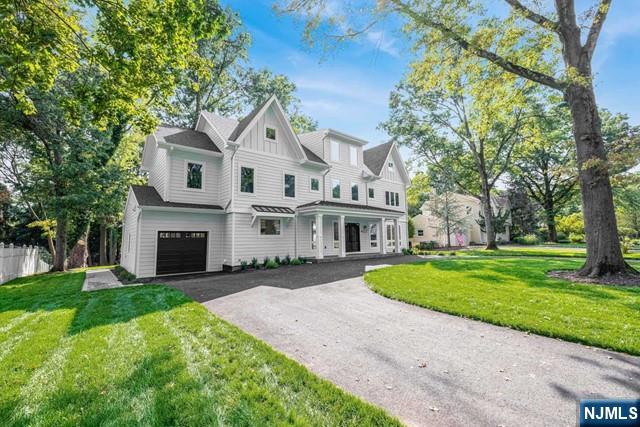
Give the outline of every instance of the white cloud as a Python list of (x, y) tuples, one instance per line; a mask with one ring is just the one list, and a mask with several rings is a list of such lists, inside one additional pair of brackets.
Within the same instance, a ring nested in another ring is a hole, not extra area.
[(375, 48), (392, 56), (397, 58), (400, 57), (400, 52), (396, 45), (396, 40), (394, 37), (390, 36), (383, 31), (369, 30), (366, 35), (367, 40), (375, 46)]

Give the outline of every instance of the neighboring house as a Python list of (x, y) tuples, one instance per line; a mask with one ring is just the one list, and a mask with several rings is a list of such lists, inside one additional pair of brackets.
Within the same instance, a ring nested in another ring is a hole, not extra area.
[[(452, 195), (456, 203), (461, 207), (460, 211), (465, 215), (463, 221), (465, 225), (458, 230), (452, 230), (451, 235), (451, 242), (452, 246), (458, 246), (457, 240), (460, 238), (465, 246), (471, 244), (486, 244), (486, 234), (481, 229), (477, 221), (480, 217), (481, 209), (481, 204), (479, 199), (475, 197), (456, 193)], [(421, 208), (422, 213), (412, 218), (415, 230), (415, 235), (411, 240), (412, 246), (416, 246), (421, 242), (427, 242), (434, 241), (440, 246), (446, 246), (447, 242), (446, 232), (442, 231), (442, 225), (439, 220), (432, 215), (428, 207), (428, 202), (425, 202)], [(510, 212), (510, 204), (507, 197), (500, 197), (492, 196), (492, 209), (494, 213), (503, 212)], [(510, 229), (511, 221), (509, 216), (505, 232), (496, 234), (497, 241), (506, 242), (510, 240)]]
[(277, 99), (273, 97), (240, 121), (203, 111), (194, 130), (163, 126), (145, 140), (141, 169), (148, 172), (148, 186), (131, 186), (125, 209), (121, 263), (124, 268), (139, 277), (237, 268), (244, 261), (250, 262), (255, 256), (261, 263), (265, 257), (285, 256), (321, 259), (327, 257), (344, 257), (348, 255), (399, 252), (408, 245), (405, 191), (410, 180), (395, 143), (387, 143), (365, 150), (366, 141), (331, 129), (296, 135)]

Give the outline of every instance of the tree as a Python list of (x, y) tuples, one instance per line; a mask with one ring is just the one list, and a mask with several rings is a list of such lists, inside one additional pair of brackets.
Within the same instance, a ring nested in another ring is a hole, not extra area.
[[(504, 18), (487, 14), (481, 2), (449, 0), (426, 1), (389, 0), (377, 3), (377, 19), (387, 13), (397, 13), (407, 20), (406, 30), (411, 32), (416, 48), (432, 52), (434, 59), (445, 60), (451, 48), (461, 49), (514, 75), (560, 92), (568, 104), (571, 114), (586, 232), (587, 258), (577, 274), (594, 277), (614, 273), (633, 271), (624, 261), (618, 237), (609, 166), (604, 146), (601, 123), (593, 85), (592, 60), (602, 29), (611, 5), (611, 0), (599, 0), (583, 13), (577, 14), (574, 0), (555, 0), (553, 10), (543, 9), (546, 3), (534, 1), (504, 0), (512, 12)], [(326, 0), (290, 0), (285, 2), (284, 11), (300, 13), (307, 17), (306, 35), (317, 31), (327, 34), (327, 26), (337, 27), (345, 23), (335, 20), (326, 22)], [(356, 31), (349, 27), (343, 36), (354, 36), (372, 27), (371, 23)], [(498, 43), (497, 33), (505, 35), (512, 41), (506, 45)], [(583, 41), (582, 29), (585, 25), (588, 29)]]
[[(186, 67), (199, 67), (202, 63), (194, 52), (197, 41), (217, 33), (227, 33), (224, 17), (218, 8), (205, 9), (215, 17), (204, 17), (204, 0), (189, 0), (182, 2), (108, 1), (76, 2), (63, 1), (53, 4), (28, 1), (9, 4), (0, 8), (0, 12), (7, 20), (0, 31), (3, 59), (9, 65), (0, 78), (0, 126), (13, 141), (21, 145), (28, 157), (28, 172), (48, 193), (47, 210), (56, 223), (54, 270), (63, 270), (65, 266), (69, 220), (81, 217), (86, 227), (81, 234), (87, 234), (92, 212), (82, 209), (95, 201), (97, 177), (112, 156), (130, 124), (148, 132), (157, 123), (152, 111), (174, 92), (177, 72)], [(91, 7), (95, 7), (95, 18), (90, 26), (84, 27), (79, 17)], [(21, 49), (25, 49), (33, 54), (24, 64)]]
[(477, 59), (459, 50), (446, 60), (463, 70), (432, 80), (432, 72), (441, 65), (425, 60), (415, 65), (407, 80), (399, 84), (390, 97), (390, 118), (381, 126), (402, 144), (411, 147), (436, 175), (446, 176), (459, 188), (481, 200), (483, 214), (486, 219), (487, 249), (497, 249), (491, 201), (492, 191), (511, 163), (513, 152), (520, 140), (519, 134), (526, 116), (527, 95), (530, 85), (519, 81), (497, 67), (478, 67)]
[(442, 233), (446, 235), (447, 247), (451, 247), (451, 234), (457, 230), (466, 226), (466, 220), (468, 213), (465, 207), (455, 199), (455, 193), (445, 188), (438, 192), (432, 193), (426, 203), (427, 208), (431, 215), (438, 220), (435, 224), (438, 234)]
[(555, 220), (558, 210), (572, 198), (577, 188), (577, 171), (575, 166), (573, 144), (571, 140), (571, 131), (568, 126), (568, 112), (564, 105), (556, 104), (548, 108), (538, 102), (533, 108), (533, 114), (525, 127), (523, 148), (518, 152), (510, 172), (510, 178), (515, 186), (521, 186), (527, 190), (529, 196), (539, 204), (544, 210), (549, 242), (557, 242), (557, 233)]
[(540, 207), (534, 200), (530, 198), (528, 191), (518, 184), (513, 182), (509, 182), (509, 186), (507, 192), (511, 208), (511, 226), (510, 230), (511, 238), (522, 236), (536, 232), (537, 226), (539, 221), (537, 213), (540, 211)]
[(621, 234), (636, 238), (640, 238), (640, 173), (636, 172), (617, 177), (614, 189), (614, 195)]
[(411, 217), (421, 214), (423, 205), (427, 199), (431, 190), (430, 185), (430, 178), (426, 173), (418, 172), (413, 177), (407, 192), (408, 215)]

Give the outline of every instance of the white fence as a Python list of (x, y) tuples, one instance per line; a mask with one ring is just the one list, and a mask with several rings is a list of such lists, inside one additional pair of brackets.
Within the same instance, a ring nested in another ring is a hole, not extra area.
[(29, 246), (15, 246), (12, 244), (6, 245), (0, 242), (0, 284), (4, 283), (17, 277), (21, 277), (43, 272), (47, 272), (50, 268), (50, 265), (40, 259), (40, 248)]

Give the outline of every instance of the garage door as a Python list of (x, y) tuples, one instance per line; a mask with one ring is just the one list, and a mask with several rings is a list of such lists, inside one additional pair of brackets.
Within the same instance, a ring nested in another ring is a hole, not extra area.
[(207, 232), (163, 231), (158, 231), (157, 257), (156, 272), (157, 275), (181, 273), (200, 272), (206, 270), (207, 248)]

